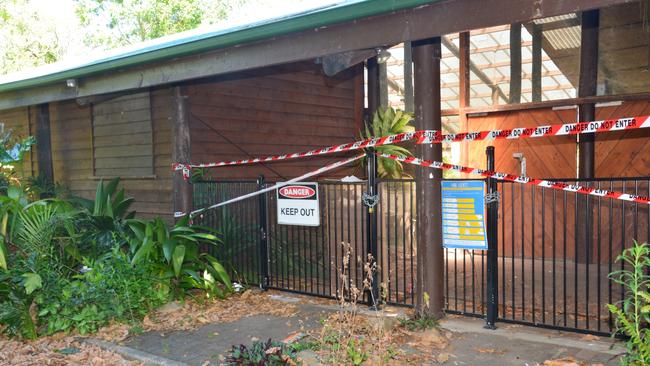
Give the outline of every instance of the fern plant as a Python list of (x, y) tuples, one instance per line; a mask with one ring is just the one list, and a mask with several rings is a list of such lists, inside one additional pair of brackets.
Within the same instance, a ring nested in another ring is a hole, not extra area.
[(650, 277), (649, 273), (650, 265), (650, 247), (648, 243), (640, 244), (635, 242), (633, 247), (625, 250), (617, 257), (617, 261), (621, 261), (629, 265), (629, 269), (619, 270), (609, 274), (610, 279), (616, 283), (622, 285), (626, 290), (626, 296), (618, 305), (607, 304), (609, 310), (616, 318), (616, 334), (628, 336), (626, 356), (622, 359), (622, 365), (650, 365)]
[[(413, 119), (413, 114), (398, 110), (396, 110), (391, 107), (385, 109), (378, 109), (373, 117), (371, 126), (372, 132), (366, 123), (365, 130), (360, 134), (363, 139), (375, 138), (414, 131), (414, 127), (410, 124)], [(383, 158), (379, 158), (377, 164), (377, 172), (380, 178), (401, 178), (405, 176), (402, 163), (391, 159)], [(412, 153), (407, 149), (401, 146), (393, 145), (384, 145), (375, 148), (376, 152), (401, 156), (412, 156)]]

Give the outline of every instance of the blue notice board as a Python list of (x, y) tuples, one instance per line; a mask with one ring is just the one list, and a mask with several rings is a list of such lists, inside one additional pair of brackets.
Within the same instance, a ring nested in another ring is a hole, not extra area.
[(485, 192), (485, 182), (480, 180), (465, 180), (463, 181), (442, 181), (442, 206), (443, 246), (447, 248), (457, 248), (468, 249), (487, 250), (487, 239), (485, 225), (485, 206), (484, 202)]

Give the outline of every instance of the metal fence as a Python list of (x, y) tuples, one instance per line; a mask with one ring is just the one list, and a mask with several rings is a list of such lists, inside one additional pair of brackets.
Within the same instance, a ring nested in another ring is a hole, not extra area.
[[(612, 320), (606, 308), (606, 303), (617, 303), (624, 294), (624, 289), (608, 280), (607, 273), (627, 267), (614, 259), (622, 250), (631, 246), (634, 240), (650, 241), (650, 207), (606, 198), (590, 197), (533, 186), (499, 182), (498, 267), (499, 320), (577, 331), (605, 334), (611, 332)], [(267, 224), (268, 286), (277, 289), (333, 298), (346, 286), (363, 287), (366, 246), (366, 213), (361, 201), (366, 182), (347, 183), (326, 181), (319, 184), (321, 224), (318, 228), (277, 225), (275, 192), (249, 199), (204, 213), (196, 223), (216, 228), (223, 243), (212, 253), (224, 262), (237, 280), (251, 284), (260, 284), (261, 227)], [(379, 182), (378, 227), (378, 254), (379, 280), (385, 289), (385, 300), (390, 304), (411, 306), (415, 304), (415, 278), (417, 262), (415, 182), (411, 180), (384, 180)], [(447, 312), (485, 317), (486, 299), (487, 252), (475, 250), (445, 249), (445, 290)], [(194, 184), (194, 206), (202, 207), (257, 190), (263, 186), (253, 181), (233, 182), (200, 182)], [(569, 183), (588, 184), (604, 189), (650, 196), (650, 177), (629, 179), (561, 180)]]
[[(217, 248), (205, 248), (224, 263), (236, 280), (250, 284), (259, 284), (261, 280), (260, 267), (260, 248), (262, 219), (267, 223), (268, 287), (288, 291), (333, 298), (339, 294), (344, 286), (354, 286), (359, 289), (363, 289), (366, 273), (364, 269), (367, 256), (365, 232), (366, 211), (360, 200), (365, 189), (365, 182), (340, 182), (326, 181), (319, 183), (321, 225), (316, 227), (278, 225), (277, 220), (276, 197), (274, 192), (241, 201), (206, 212), (196, 219), (196, 224), (210, 227), (217, 231), (222, 243)], [(386, 303), (410, 306), (414, 304), (415, 262), (416, 249), (415, 236), (415, 184), (413, 180), (399, 181), (388, 181), (379, 182), (378, 227), (378, 254), (379, 280), (385, 288)], [(194, 183), (194, 207), (204, 207), (272, 185), (268, 182), (260, 186), (256, 181), (205, 181)], [(265, 201), (266, 212), (260, 217), (260, 198)]]

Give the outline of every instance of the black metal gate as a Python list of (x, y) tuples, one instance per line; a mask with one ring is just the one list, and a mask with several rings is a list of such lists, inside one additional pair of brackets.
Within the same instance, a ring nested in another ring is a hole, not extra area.
[[(321, 225), (317, 227), (277, 225), (275, 193), (269, 193), (221, 207), (204, 213), (195, 220), (197, 224), (211, 227), (218, 231), (222, 242), (217, 249), (205, 248), (226, 264), (235, 279), (242, 282), (256, 285), (263, 281), (264, 274), (260, 272), (260, 257), (268, 254), (268, 273), (267, 284), (269, 288), (331, 298), (335, 298), (344, 285), (363, 289), (365, 259), (367, 255), (365, 238), (366, 212), (361, 202), (362, 195), (365, 190), (365, 182), (346, 182), (327, 181), (319, 183)], [(379, 182), (378, 227), (378, 252), (379, 280), (385, 288), (385, 301), (390, 304), (412, 306), (415, 302), (414, 294), (415, 270), (415, 184), (413, 180), (387, 180)], [(259, 184), (255, 181), (205, 181), (194, 183), (194, 207), (203, 207), (261, 189), (274, 183)], [(264, 244), (268, 248), (265, 252), (260, 250)], [(262, 237), (261, 232), (266, 232), (266, 240)], [(260, 207), (267, 207), (261, 214)]]
[[(619, 302), (625, 290), (609, 281), (607, 274), (625, 265), (615, 262), (616, 255), (636, 241), (650, 241), (650, 207), (643, 205), (500, 181), (498, 187), (500, 194), (498, 232), (498, 320), (583, 332), (606, 334), (611, 333), (612, 321), (605, 304)], [(235, 279), (250, 284), (259, 284), (265, 275), (260, 271), (260, 257), (268, 254), (268, 287), (323, 297), (336, 297), (344, 282), (362, 289), (365, 276), (363, 266), (366, 255), (365, 210), (361, 202), (366, 182), (349, 183), (326, 181), (319, 184), (321, 224), (318, 228), (277, 225), (275, 194), (271, 193), (242, 201), (204, 213), (196, 222), (217, 229), (223, 242), (213, 253), (227, 264)], [(385, 288), (386, 301), (391, 304), (412, 307), (415, 303), (416, 244), (415, 227), (415, 182), (411, 180), (384, 180), (379, 182), (378, 227), (378, 250), (379, 280)], [(445, 249), (445, 282), (446, 308), (448, 312), (485, 317), (487, 256), (484, 251)], [(212, 182), (194, 183), (194, 207), (202, 207), (255, 191), (270, 184), (261, 185), (254, 181)], [(579, 180), (560, 180), (569, 183), (594, 185), (599, 188), (650, 196), (650, 178)], [(266, 243), (261, 233), (262, 228), (267, 233)]]

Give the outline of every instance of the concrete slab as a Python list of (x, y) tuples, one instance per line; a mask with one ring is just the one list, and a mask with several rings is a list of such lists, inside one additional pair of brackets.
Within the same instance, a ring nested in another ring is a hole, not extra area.
[(480, 319), (454, 317), (443, 320), (441, 326), (455, 333), (447, 351), (450, 355), (450, 359), (442, 365), (484, 365), (488, 366), (523, 365), (540, 365), (546, 360), (557, 359), (568, 357), (591, 364), (598, 364), (615, 366), (619, 364), (619, 355), (624, 351), (624, 347), (617, 341), (611, 339), (516, 325), (498, 324), (496, 330), (483, 329), (484, 321)]
[[(475, 365), (498, 366), (540, 365), (546, 360), (563, 358), (569, 356), (588, 363), (614, 366), (618, 364), (618, 356), (625, 350), (620, 344), (611, 339), (530, 327), (500, 323), (497, 330), (488, 330), (483, 328), (484, 323), (482, 319), (455, 316), (451, 316), (441, 322), (442, 327), (454, 333), (446, 350), (432, 349), (433, 355), (443, 365)], [(298, 301), (290, 295), (275, 298), (291, 304), (299, 309), (298, 313), (289, 317), (281, 317), (269, 315), (259, 315), (242, 318), (230, 323), (214, 323), (189, 331), (157, 332), (149, 332), (136, 337), (126, 342), (123, 346), (170, 360), (191, 365), (203, 365), (208, 361), (213, 365), (222, 363), (233, 345), (249, 344), (256, 340), (282, 340), (291, 334), (301, 330), (306, 331), (318, 329), (320, 325), (319, 320), (338, 309), (334, 303), (309, 303)], [(389, 318), (403, 315), (401, 308), (388, 311)], [(421, 352), (404, 344), (403, 351)], [(437, 358), (442, 353), (446, 356)]]
[(233, 345), (250, 344), (256, 340), (266, 340), (271, 339), (281, 341), (289, 335), (301, 330), (309, 330), (319, 326), (319, 321), (329, 310), (313, 305), (300, 305), (300, 314), (292, 317), (280, 317), (268, 315), (259, 315), (246, 317), (230, 323), (220, 323), (210, 324), (191, 331), (155, 332), (148, 332), (132, 339), (125, 343), (125, 346), (138, 350), (190, 365), (203, 365), (207, 360), (216, 365), (222, 363)]

